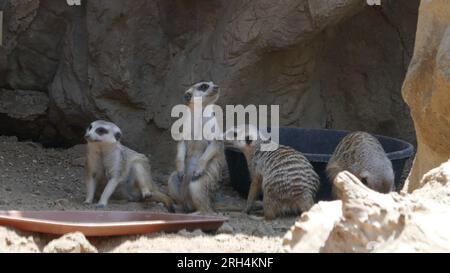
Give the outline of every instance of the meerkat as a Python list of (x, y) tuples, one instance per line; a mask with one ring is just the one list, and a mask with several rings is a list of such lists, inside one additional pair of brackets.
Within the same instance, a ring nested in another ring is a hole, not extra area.
[[(387, 193), (394, 190), (394, 173), (392, 164), (379, 141), (375, 137), (368, 133), (364, 132), (353, 132), (345, 136), (339, 143), (327, 164), (326, 171), (328, 178), (333, 181), (339, 172), (346, 170), (354, 174), (364, 184), (368, 187), (376, 191), (383, 193)], [(335, 198), (341, 198), (333, 185), (332, 190), (332, 196)]]
[[(214, 195), (218, 188), (221, 179), (222, 171), (225, 162), (224, 155), (223, 142), (218, 140), (193, 140), (193, 131), (190, 138), (178, 142), (176, 160), (175, 159), (176, 170), (170, 176), (168, 182), (169, 194), (178, 206), (176, 210), (181, 210), (185, 212), (210, 212), (214, 211), (213, 203)], [(195, 84), (185, 91), (184, 100), (190, 111), (188, 118), (192, 128), (198, 127), (202, 124), (211, 123), (215, 124), (215, 129), (219, 129), (215, 116), (207, 117), (194, 115), (195, 108), (214, 104), (219, 97), (219, 87), (212, 82), (200, 82)], [(201, 99), (201, 106), (193, 101)]]
[(119, 127), (113, 123), (101, 120), (98, 120), (91, 123), (86, 131), (85, 138), (87, 142), (87, 154), (85, 172), (85, 180), (87, 191), (85, 202), (87, 204), (91, 204), (96, 194), (96, 190), (101, 187), (105, 187), (98, 202), (97, 207), (105, 207), (108, 203), (109, 199), (115, 192), (119, 198), (126, 198), (131, 201), (146, 200), (161, 202), (171, 211), (172, 206), (172, 202), (170, 198), (159, 190), (154, 184), (152, 179), (149, 161), (147, 157), (128, 148), (121, 144), (122, 133)]
[(230, 129), (225, 134), (225, 146), (237, 148), (242, 151), (246, 159), (251, 178), (250, 190), (248, 194), (246, 207), (243, 213), (247, 213), (251, 210), (256, 198), (263, 192), (263, 210), (265, 219), (270, 220), (282, 215), (297, 215), (308, 210), (314, 205), (316, 196), (320, 183), (319, 177), (306, 157), (301, 153), (290, 147), (279, 144), (277, 149), (273, 151), (265, 151), (261, 149), (262, 144), (270, 143), (270, 139), (262, 136), (256, 127), (247, 125)]

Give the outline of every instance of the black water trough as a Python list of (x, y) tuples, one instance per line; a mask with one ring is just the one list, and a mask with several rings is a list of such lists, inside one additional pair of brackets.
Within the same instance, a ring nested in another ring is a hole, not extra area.
[[(325, 129), (306, 129), (287, 127), (282, 127), (279, 132), (280, 144), (289, 146), (303, 153), (308, 159), (320, 177), (321, 181), (320, 189), (317, 198), (319, 200), (331, 200), (331, 184), (326, 175), (325, 170), (327, 163), (339, 142), (350, 132), (344, 131)], [(414, 154), (414, 147), (408, 142), (390, 137), (375, 135), (380, 142), (387, 153), (389, 158), (392, 162), (395, 174), (395, 182), (397, 191), (402, 183), (401, 178), (406, 161)], [(250, 178), (249, 173), (244, 155), (236, 149), (227, 147), (225, 153), (228, 166), (231, 183), (234, 189), (239, 192), (242, 196), (246, 197), (248, 193), (250, 184)]]

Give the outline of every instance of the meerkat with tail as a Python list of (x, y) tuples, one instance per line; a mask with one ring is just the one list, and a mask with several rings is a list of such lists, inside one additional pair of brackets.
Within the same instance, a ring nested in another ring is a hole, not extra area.
[(242, 151), (246, 159), (251, 178), (250, 190), (248, 195), (246, 207), (244, 211), (247, 213), (251, 210), (254, 202), (261, 192), (263, 193), (263, 209), (265, 219), (269, 220), (284, 215), (297, 215), (308, 210), (313, 206), (320, 183), (319, 177), (307, 159), (299, 152), (289, 147), (281, 145), (273, 151), (261, 149), (262, 145), (270, 143), (270, 139), (266, 141), (256, 127), (247, 125), (228, 130), (225, 135), (225, 146), (237, 148)]
[(189, 113), (186, 118), (191, 125), (192, 132), (189, 132), (189, 137), (186, 137), (178, 143), (176, 159), (176, 170), (171, 175), (168, 182), (169, 194), (177, 204), (177, 208), (186, 212), (198, 211), (199, 212), (210, 212), (214, 210), (213, 201), (215, 192), (218, 189), (223, 167), (225, 162), (224, 157), (223, 142), (215, 139), (209, 140), (194, 137), (195, 132), (203, 132), (202, 124), (213, 124), (214, 130), (219, 130), (215, 116), (204, 117), (202, 112), (197, 116), (195, 112), (215, 103), (219, 96), (219, 87), (212, 82), (200, 82), (195, 84), (186, 91), (184, 97), (185, 103), (189, 109)]
[[(354, 174), (364, 184), (368, 187), (376, 191), (383, 193), (387, 193), (394, 190), (394, 173), (392, 164), (379, 141), (375, 137), (368, 133), (364, 132), (354, 132), (348, 134), (340, 141), (328, 163), (326, 168), (326, 172), (329, 179), (333, 181), (339, 172), (346, 170)], [(339, 199), (339, 195), (333, 185), (332, 190), (332, 196)]]
[(86, 131), (85, 138), (87, 142), (87, 155), (85, 173), (85, 180), (87, 191), (85, 202), (89, 204), (93, 202), (96, 195), (97, 189), (104, 188), (97, 205), (99, 207), (103, 207), (107, 205), (110, 197), (115, 193), (120, 198), (126, 198), (133, 201), (143, 200), (144, 199), (153, 201), (162, 202), (170, 211), (172, 207), (172, 201), (168, 196), (158, 190), (152, 180), (150, 166), (148, 158), (144, 155), (136, 152), (124, 146), (120, 142), (122, 133), (119, 127), (113, 123), (101, 120), (98, 120), (91, 123)]

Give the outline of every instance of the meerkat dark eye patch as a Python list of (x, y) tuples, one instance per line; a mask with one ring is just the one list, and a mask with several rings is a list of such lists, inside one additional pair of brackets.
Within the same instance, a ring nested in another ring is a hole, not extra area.
[(98, 127), (100, 128), (97, 128), (95, 132), (99, 135), (101, 136), (107, 134), (108, 134), (108, 130), (102, 127)]
[(199, 91), (203, 91), (203, 92), (207, 90), (209, 87), (209, 85), (207, 84), (201, 84), (198, 88)]
[(91, 124), (88, 128), (89, 132), (92, 128), (92, 125)]
[(368, 178), (362, 177), (360, 181), (365, 185), (367, 185), (367, 179)]
[(116, 132), (114, 135), (114, 136), (117, 142), (118, 141), (121, 139), (122, 135), (120, 132)]

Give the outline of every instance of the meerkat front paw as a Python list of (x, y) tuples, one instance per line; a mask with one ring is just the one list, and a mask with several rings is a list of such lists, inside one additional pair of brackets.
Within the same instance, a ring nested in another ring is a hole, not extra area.
[(144, 192), (142, 193), (142, 197), (145, 201), (146, 200), (151, 198), (153, 194), (149, 191), (148, 192)]
[(177, 171), (177, 175), (179, 180), (182, 181), (184, 176), (184, 171)]
[(168, 212), (173, 213), (175, 213), (177, 208), (176, 209), (176, 205), (174, 204), (172, 204), (167, 208)]
[(99, 203), (95, 205), (95, 208), (98, 209), (102, 209), (106, 207), (106, 204)]
[(91, 203), (94, 201), (91, 200), (85, 200), (83, 203), (87, 205), (93, 204)]

